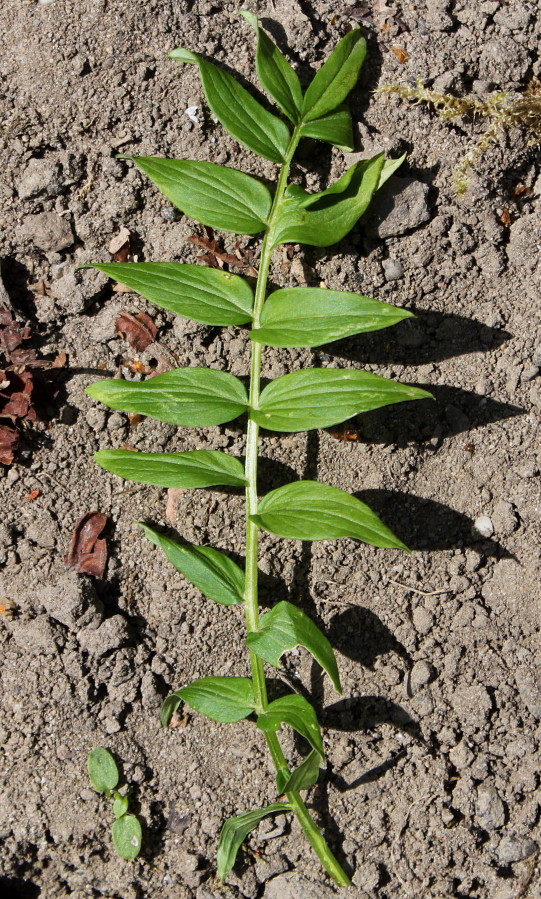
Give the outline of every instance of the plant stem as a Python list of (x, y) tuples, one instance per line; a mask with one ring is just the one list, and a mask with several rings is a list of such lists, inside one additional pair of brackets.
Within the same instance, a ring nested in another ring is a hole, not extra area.
[[(259, 631), (258, 574), (258, 527), (251, 521), (251, 516), (256, 514), (258, 505), (257, 482), (259, 426), (250, 416), (247, 427), (245, 472), (246, 480), (246, 556), (245, 579), (245, 615), (247, 634)], [(276, 223), (286, 187), (291, 162), (300, 138), (300, 125), (293, 132), (285, 159), (282, 165), (263, 243), (254, 300), (253, 327), (259, 328), (261, 311), (266, 297), (268, 275), (272, 256)], [(287, 792), (287, 798), (305, 834), (325, 869), (337, 884), (347, 886), (350, 881), (329, 848), (298, 792)], [(267, 709), (268, 701), (263, 662), (254, 652), (250, 651), (250, 659), (256, 704), (256, 711), (259, 715)], [(249, 404), (251, 409), (257, 409), (259, 404), (262, 345), (252, 341), (250, 372)], [(274, 732), (265, 732), (267, 744), (276, 769), (284, 780), (288, 779), (290, 772), (277, 736)]]

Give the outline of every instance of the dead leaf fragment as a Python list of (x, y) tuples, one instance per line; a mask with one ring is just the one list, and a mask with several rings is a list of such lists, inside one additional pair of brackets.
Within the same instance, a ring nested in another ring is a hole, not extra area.
[(13, 462), (14, 454), (18, 446), (19, 440), (18, 432), (14, 428), (7, 425), (0, 425), (0, 464), (9, 465)]
[(409, 55), (405, 49), (401, 47), (396, 45), (392, 45), (389, 49), (395, 56), (400, 63), (403, 64), (409, 59)]
[(177, 511), (182, 495), (184, 491), (183, 488), (169, 488), (167, 491), (167, 498), (165, 516), (168, 521), (174, 523), (178, 520)]
[(107, 517), (102, 513), (94, 511), (86, 514), (78, 520), (71, 538), (69, 548), (65, 560), (67, 567), (72, 568), (79, 573), (89, 574), (99, 579), (103, 578), (107, 561), (107, 544), (104, 538), (99, 539), (99, 536), (107, 524)]
[(118, 334), (124, 339), (135, 349), (140, 352), (144, 350), (155, 341), (158, 329), (150, 317), (142, 311), (135, 316), (123, 309), (117, 317), (115, 321), (115, 328)]

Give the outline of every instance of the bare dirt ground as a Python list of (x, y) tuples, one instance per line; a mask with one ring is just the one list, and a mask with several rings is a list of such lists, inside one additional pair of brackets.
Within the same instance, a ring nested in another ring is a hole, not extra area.
[[(369, 41), (367, 63), (352, 102), (360, 154), (409, 152), (406, 164), (347, 239), (333, 248), (276, 257), (272, 280), (281, 285), (313, 284), (358, 291), (413, 310), (418, 316), (378, 335), (342, 341), (317, 351), (266, 351), (264, 374), (269, 378), (307, 364), (362, 367), (431, 389), (436, 401), (365, 416), (346, 424), (355, 439), (339, 440), (329, 431), (263, 437), (264, 491), (295, 477), (318, 478), (364, 498), (414, 551), (411, 556), (344, 541), (304, 545), (263, 536), (261, 567), (266, 602), (290, 596), (316, 618), (336, 646), (345, 696), (339, 702), (303, 653), (290, 656), (286, 673), (315, 698), (323, 723), (329, 764), (309, 799), (321, 826), (353, 877), (350, 897), (500, 899), (539, 896), (541, 683), (539, 570), (541, 185), (538, 154), (518, 131), (503, 136), (476, 168), (463, 197), (453, 191), (453, 169), (481, 134), (482, 122), (446, 123), (425, 108), (372, 92), (378, 85), (422, 79), (430, 87), (483, 97), (497, 88), (519, 93), (541, 72), (538, 56), (541, 17), (537, 2), (454, 0), (360, 4), (247, 0), (307, 79), (347, 29), (361, 18)], [(225, 890), (214, 881), (216, 839), (224, 817), (275, 799), (270, 764), (253, 723), (223, 726), (189, 713), (172, 730), (159, 728), (159, 707), (165, 693), (207, 674), (246, 674), (240, 612), (213, 606), (172, 570), (133, 522), (141, 518), (175, 527), (187, 539), (243, 554), (242, 497), (234, 491), (185, 492), (172, 498), (160, 489), (126, 484), (93, 465), (94, 449), (125, 445), (144, 450), (210, 448), (243, 454), (242, 423), (202, 430), (177, 429), (145, 419), (135, 428), (123, 414), (108, 412), (83, 393), (90, 381), (116, 371), (132, 378), (134, 359), (149, 367), (173, 350), (182, 365), (204, 365), (247, 374), (247, 332), (209, 328), (157, 312), (134, 294), (116, 294), (106, 277), (74, 269), (87, 261), (110, 261), (109, 241), (127, 226), (139, 259), (194, 261), (200, 250), (185, 240), (199, 228), (174, 212), (131, 164), (115, 159), (118, 152), (212, 160), (273, 180), (276, 168), (238, 147), (206, 109), (195, 71), (164, 58), (179, 44), (214, 57), (254, 80), (252, 33), (230, 2), (175, 0), (4, 0), (1, 6), (0, 247), (3, 280), (17, 320), (31, 328), (30, 346), (49, 361), (65, 352), (68, 363), (45, 382), (41, 419), (23, 430), (15, 462), (0, 468), (1, 662), (0, 872), (3, 897), (29, 897), (320, 899), (334, 895), (295, 824), (263, 823), (251, 840)], [(106, 745), (121, 762), (145, 830), (142, 856), (125, 863), (110, 849), (109, 806), (88, 787), (85, 756), (96, 745)], [(67, 571), (64, 558), (76, 520), (95, 509), (107, 515), (108, 565), (102, 580)], [(312, 190), (339, 176), (352, 161), (338, 151), (306, 145), (293, 176)], [(161, 341), (139, 355), (114, 331), (119, 309), (152, 314)], [(198, 105), (198, 125), (184, 111)]]

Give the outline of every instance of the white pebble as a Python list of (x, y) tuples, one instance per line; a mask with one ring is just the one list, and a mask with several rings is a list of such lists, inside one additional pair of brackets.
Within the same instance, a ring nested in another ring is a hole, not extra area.
[(487, 515), (481, 515), (475, 519), (472, 528), (473, 534), (486, 538), (492, 537), (494, 533), (494, 526), (492, 521)]

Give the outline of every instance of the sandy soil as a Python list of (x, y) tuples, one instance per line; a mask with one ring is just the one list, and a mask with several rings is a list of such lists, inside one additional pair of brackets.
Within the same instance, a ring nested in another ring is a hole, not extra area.
[[(275, 799), (270, 764), (254, 724), (218, 725), (190, 713), (173, 729), (161, 730), (158, 717), (162, 696), (198, 676), (247, 673), (240, 611), (213, 606), (171, 569), (132, 522), (142, 518), (170, 526), (172, 514), (184, 538), (243, 554), (242, 497), (234, 491), (185, 492), (172, 498), (158, 488), (133, 486), (97, 468), (90, 457), (97, 448), (126, 445), (145, 450), (208, 448), (243, 454), (242, 422), (203, 430), (178, 429), (146, 419), (136, 427), (90, 400), (83, 390), (96, 377), (176, 354), (181, 365), (204, 365), (246, 374), (248, 354), (246, 331), (205, 327), (156, 311), (135, 295), (115, 293), (106, 277), (74, 269), (84, 262), (110, 260), (109, 243), (122, 227), (130, 228), (139, 259), (194, 261), (200, 251), (186, 240), (198, 228), (174, 212), (134, 167), (114, 158), (118, 152), (206, 159), (273, 180), (276, 167), (241, 149), (211, 117), (194, 71), (164, 58), (178, 44), (210, 55), (254, 79), (252, 33), (229, 2), (174, 0), (4, 0), (1, 6), (0, 250), (4, 283), (18, 320), (30, 324), (33, 346), (49, 360), (65, 352), (69, 363), (49, 388), (44, 419), (25, 431), (16, 461), (0, 470), (0, 592), (15, 608), (0, 618), (1, 668), (0, 874), (4, 897), (46, 897), (320, 899), (334, 895), (294, 823), (265, 840), (275, 824), (266, 822), (254, 834), (225, 891), (214, 881), (216, 839), (224, 817)], [(308, 364), (361, 367), (431, 389), (437, 402), (370, 414), (347, 424), (357, 439), (337, 440), (330, 431), (264, 436), (262, 492), (295, 477), (317, 478), (361, 496), (414, 549), (411, 556), (343, 541), (304, 545), (263, 536), (261, 561), (265, 602), (291, 596), (325, 629), (337, 650), (345, 698), (338, 701), (304, 652), (288, 657), (285, 673), (314, 698), (323, 722), (329, 764), (309, 798), (319, 822), (353, 877), (349, 897), (507, 899), (539, 896), (541, 667), (539, 566), (541, 185), (538, 154), (518, 131), (507, 135), (478, 163), (463, 197), (453, 191), (453, 169), (481, 134), (482, 123), (446, 123), (422, 107), (372, 92), (380, 84), (422, 78), (429, 87), (482, 96), (498, 88), (520, 93), (541, 72), (538, 58), (539, 10), (536, 2), (367, 2), (368, 61), (352, 101), (360, 154), (408, 152), (408, 162), (349, 237), (331, 249), (277, 255), (271, 278), (279, 285), (309, 284), (355, 290), (415, 311), (417, 318), (375, 336), (345, 340), (316, 351), (266, 351), (264, 375), (269, 378)], [(360, 4), (247, 0), (307, 79), (359, 14)], [(145, 830), (143, 853), (136, 862), (122, 862), (110, 848), (109, 807), (88, 786), (85, 755), (95, 745), (106, 745), (121, 762)], [(109, 562), (103, 580), (67, 572), (64, 558), (76, 520), (95, 509), (108, 515)], [(301, 152), (293, 177), (313, 190), (342, 174), (353, 157), (309, 144)], [(139, 355), (114, 333), (118, 310), (149, 311), (158, 326), (160, 342)], [(199, 106), (197, 126), (184, 111)]]

